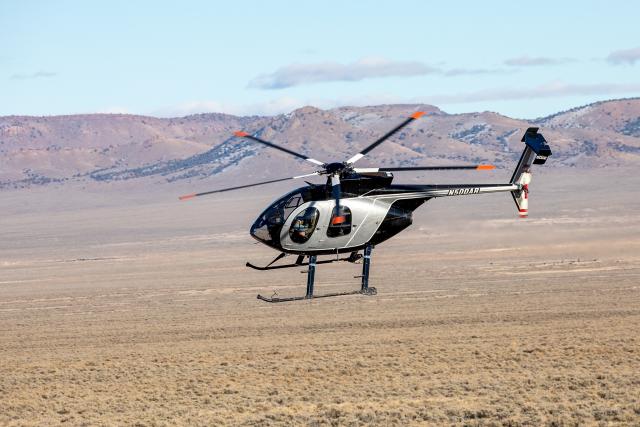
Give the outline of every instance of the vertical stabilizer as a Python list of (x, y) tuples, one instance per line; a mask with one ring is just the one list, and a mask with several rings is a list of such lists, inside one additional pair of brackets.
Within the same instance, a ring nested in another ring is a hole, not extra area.
[(529, 127), (523, 136), (521, 141), (525, 143), (525, 148), (515, 169), (511, 179), (511, 183), (518, 185), (519, 189), (512, 191), (512, 195), (517, 206), (519, 214), (521, 218), (526, 218), (528, 214), (529, 185), (531, 181), (531, 168), (533, 164), (544, 164), (548, 158), (552, 153), (543, 135), (538, 132), (538, 127)]

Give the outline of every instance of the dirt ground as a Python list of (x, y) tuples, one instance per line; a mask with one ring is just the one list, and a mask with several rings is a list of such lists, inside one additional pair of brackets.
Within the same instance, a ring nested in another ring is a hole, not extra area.
[[(133, 196), (124, 189), (106, 194), (94, 189), (47, 189), (0, 193), (0, 400), (0, 425), (387, 425), (640, 425), (640, 223), (637, 173), (614, 170), (547, 172), (533, 178), (529, 220), (518, 220), (510, 195), (500, 194), (431, 200), (417, 211), (413, 227), (374, 249), (371, 282), (378, 290), (377, 297), (353, 296), (271, 305), (256, 300), (256, 294), (303, 295), (305, 276), (297, 269), (258, 272), (243, 267), (246, 260), (265, 265), (276, 253), (252, 241), (246, 230), (259, 211), (286, 186), (177, 203), (178, 190)], [(360, 265), (342, 263), (318, 267), (316, 287), (319, 293), (359, 288)]]

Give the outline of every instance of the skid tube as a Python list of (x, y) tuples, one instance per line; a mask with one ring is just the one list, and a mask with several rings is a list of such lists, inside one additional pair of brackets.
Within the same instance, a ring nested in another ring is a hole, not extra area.
[[(332, 293), (308, 296), (288, 297), (265, 297), (261, 295), (257, 295), (257, 299), (267, 302), (271, 303), (275, 303), (297, 301), (311, 299), (323, 298), (332, 297), (352, 295), (361, 294), (362, 292), (358, 290), (351, 291), (336, 293)], [(372, 295), (371, 293), (366, 295)]]
[(317, 261), (317, 255), (309, 255), (309, 263), (302, 263), (300, 257), (295, 264), (291, 264), (280, 266), (271, 266), (271, 264), (282, 257), (276, 258), (272, 263), (265, 267), (260, 268), (247, 263), (247, 266), (253, 268), (260, 270), (295, 267), (305, 265), (309, 267), (307, 271), (307, 286), (305, 296), (295, 297), (266, 297), (258, 294), (256, 298), (264, 302), (273, 303), (288, 302), (312, 299), (352, 295), (366, 295), (370, 296), (378, 294), (375, 287), (369, 287), (369, 275), (372, 245), (367, 245), (364, 250), (362, 275), (354, 277), (362, 279), (360, 290), (314, 295), (315, 272), (317, 264), (328, 263), (335, 261), (347, 261), (354, 262), (361, 257), (355, 252), (348, 258), (321, 261)]

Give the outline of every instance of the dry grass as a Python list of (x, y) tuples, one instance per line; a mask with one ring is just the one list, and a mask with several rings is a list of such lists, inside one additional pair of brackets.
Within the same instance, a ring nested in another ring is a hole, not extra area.
[[(472, 215), (459, 209), (473, 201), (427, 204), (412, 232), (375, 249), (372, 281), (379, 291), (378, 297), (348, 297), (269, 306), (254, 299), (276, 287), (281, 295), (302, 293), (304, 277), (295, 270), (260, 273), (243, 268), (244, 259), (267, 260), (272, 254), (246, 239), (240, 227), (247, 223), (262, 199), (251, 203), (246, 219), (218, 218), (214, 226), (208, 226), (213, 200), (195, 208), (149, 205), (132, 208), (91, 208), (53, 212), (13, 215), (3, 222), (0, 274), (0, 425), (282, 425), (640, 425), (640, 217), (622, 214), (604, 200), (578, 201), (564, 211), (565, 196), (549, 195), (541, 215), (526, 222), (506, 219), (512, 208), (510, 199), (492, 213), (491, 198)], [(359, 267), (348, 264), (319, 268), (318, 293), (355, 287)], [(246, 206), (248, 202), (231, 200), (232, 207)]]

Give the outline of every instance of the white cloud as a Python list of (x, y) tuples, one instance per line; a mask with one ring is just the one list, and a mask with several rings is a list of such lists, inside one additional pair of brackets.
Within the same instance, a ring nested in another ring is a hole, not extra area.
[(58, 74), (54, 72), (44, 71), (37, 71), (39, 72), (29, 73), (18, 73), (11, 75), (11, 79), (18, 80), (36, 79), (41, 78), (47, 78), (54, 77)]
[(249, 87), (263, 89), (279, 89), (306, 84), (336, 81), (359, 81), (365, 79), (398, 76), (415, 76), (436, 73), (441, 71), (424, 63), (413, 61), (393, 61), (382, 58), (364, 58), (349, 64), (342, 64), (335, 62), (329, 62), (310, 64), (294, 64), (283, 67), (272, 73), (258, 76), (249, 82)]
[(636, 61), (640, 61), (640, 47), (635, 48), (622, 50), (613, 51), (608, 55), (607, 60), (609, 62), (616, 65), (623, 64), (634, 65)]
[(575, 59), (569, 58), (561, 58), (539, 57), (535, 57), (523, 56), (521, 57), (511, 58), (504, 61), (504, 64), (510, 66), (519, 66), (519, 67), (551, 65), (557, 65), (576, 61)]
[(495, 74), (499, 74), (511, 72), (514, 72), (514, 70), (494, 69), (486, 69), (480, 68), (476, 69), (472, 68), (454, 68), (452, 69), (444, 70), (443, 73), (446, 77), (451, 77), (463, 75), (478, 75)]
[(437, 104), (450, 104), (527, 99), (546, 98), (568, 96), (630, 94), (640, 93), (640, 84), (624, 84), (610, 83), (588, 84), (570, 84), (562, 82), (553, 82), (529, 88), (495, 88), (456, 94), (444, 94), (427, 97), (426, 102)]

